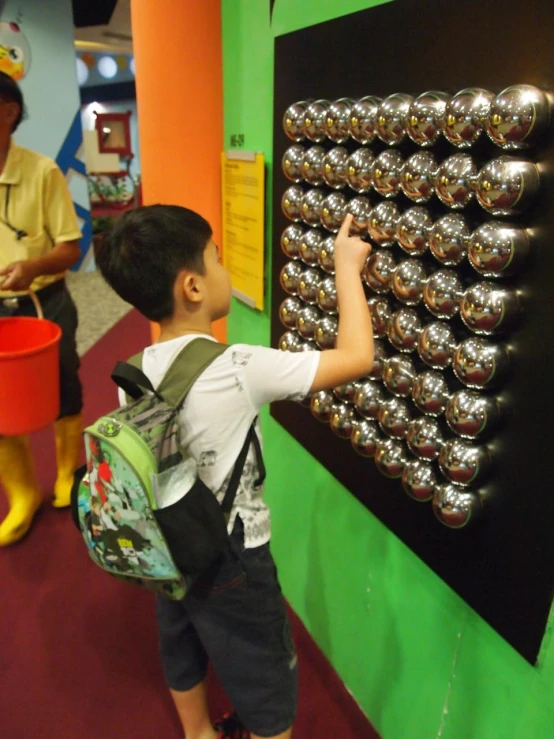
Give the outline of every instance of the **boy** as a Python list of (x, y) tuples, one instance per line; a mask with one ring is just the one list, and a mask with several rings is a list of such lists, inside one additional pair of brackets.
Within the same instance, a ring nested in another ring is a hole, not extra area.
[[(283, 599), (269, 548), (270, 520), (261, 490), (253, 485), (258, 476), (255, 454), (251, 448), (229, 520), (229, 550), (218, 565), (200, 579), (182, 602), (157, 599), (161, 655), (166, 678), (187, 739), (250, 738), (290, 739), (296, 708), (297, 664)], [(336, 348), (325, 352), (292, 353), (243, 344), (231, 346), (206, 369), (193, 385), (182, 410), (181, 441), (197, 461), (202, 480), (222, 501), (231, 471), (251, 425), (263, 404), (338, 386), (369, 373), (373, 359), (373, 339), (371, 319), (360, 276), (371, 247), (359, 238), (348, 236), (352, 217), (347, 216), (337, 237), (335, 249), (336, 281), (341, 314)], [(156, 205), (137, 209), (122, 216), (96, 257), (104, 278), (120, 296), (161, 327), (159, 342), (144, 351), (143, 370), (156, 388), (180, 350), (197, 335), (211, 338), (211, 323), (229, 313), (231, 292), (230, 277), (220, 261), (210, 226), (200, 215), (181, 207)], [(210, 660), (250, 735), (234, 715), (213, 729), (207, 711), (204, 678)]]

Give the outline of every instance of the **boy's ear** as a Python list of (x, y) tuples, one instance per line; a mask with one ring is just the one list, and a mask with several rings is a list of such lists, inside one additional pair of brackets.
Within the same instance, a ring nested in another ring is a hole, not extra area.
[(192, 272), (183, 272), (180, 277), (181, 287), (184, 296), (186, 300), (192, 303), (198, 303), (202, 301), (203, 297), (203, 291), (200, 276)]

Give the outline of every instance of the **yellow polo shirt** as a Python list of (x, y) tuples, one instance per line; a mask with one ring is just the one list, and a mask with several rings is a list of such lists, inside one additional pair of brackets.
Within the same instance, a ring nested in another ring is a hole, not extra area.
[[(56, 244), (80, 239), (81, 235), (71, 196), (64, 176), (53, 160), (17, 145), (12, 141), (5, 166), (0, 176), (0, 269), (14, 262), (42, 257), (54, 248)], [(63, 277), (63, 274), (39, 276), (30, 287), (36, 291)], [(10, 224), (14, 229), (25, 231), (27, 235), (18, 240), (16, 234), (6, 223)], [(0, 299), (19, 294), (9, 291), (4, 291), (0, 290)]]

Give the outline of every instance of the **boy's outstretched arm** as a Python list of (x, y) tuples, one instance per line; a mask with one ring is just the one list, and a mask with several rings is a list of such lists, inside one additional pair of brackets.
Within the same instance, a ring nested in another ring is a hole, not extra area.
[(374, 349), (371, 317), (360, 274), (371, 251), (371, 246), (360, 238), (348, 235), (353, 217), (349, 213), (344, 220), (336, 238), (334, 255), (335, 261), (336, 283), (339, 311), (338, 336), (335, 349), (322, 351), (314, 380), (310, 389), (311, 393), (336, 387), (342, 384), (358, 379), (369, 373), (373, 362)]

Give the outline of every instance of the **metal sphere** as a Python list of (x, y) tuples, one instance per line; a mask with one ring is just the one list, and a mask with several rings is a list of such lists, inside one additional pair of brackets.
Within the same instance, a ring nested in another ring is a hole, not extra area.
[(449, 528), (454, 529), (459, 529), (463, 528), (471, 522), (480, 517), (482, 510), (482, 503), (477, 493), (465, 489), (461, 489), (451, 484), (436, 485), (432, 504), (433, 510), (435, 515), (440, 522)]
[(311, 341), (315, 340), (315, 335), (321, 316), (319, 310), (313, 305), (305, 305), (299, 309), (296, 318), (296, 328), (301, 337), (306, 340)]
[(295, 329), (297, 325), (297, 319), (298, 313), (302, 308), (302, 303), (295, 297), (286, 297), (279, 307), (279, 317), (282, 324), (288, 329)]
[(335, 274), (334, 253), (334, 248), (335, 236), (329, 236), (322, 241), (318, 256), (319, 264), (322, 270), (329, 274)]
[(285, 112), (283, 118), (283, 130), (288, 137), (294, 141), (301, 141), (305, 138), (304, 129), (304, 118), (307, 106), (307, 103), (303, 101), (299, 101), (289, 106)]
[(303, 271), (301, 265), (296, 261), (292, 261), (285, 264), (281, 270), (280, 275), (280, 283), (284, 291), (290, 295), (296, 296), (298, 293), (298, 282)]
[(319, 391), (311, 396), (310, 409), (313, 415), (319, 422), (328, 423), (333, 409), (336, 402), (336, 398), (331, 391)]
[(356, 420), (355, 414), (352, 408), (341, 403), (336, 403), (332, 410), (329, 421), (331, 429), (338, 437), (345, 439), (349, 439), (352, 435), (355, 426)]
[(374, 338), (384, 338), (387, 334), (388, 327), (392, 314), (391, 308), (386, 298), (379, 296), (368, 299), (368, 305), (370, 309)]
[(347, 198), (341, 193), (335, 192), (326, 197), (323, 203), (321, 218), (322, 223), (327, 230), (334, 233), (337, 233), (343, 221), (346, 214), (347, 204)]
[(538, 88), (528, 85), (515, 85), (505, 89), (494, 98), (490, 107), (486, 128), (489, 136), (494, 143), (507, 150), (525, 149), (541, 139), (547, 131), (550, 120), (550, 103), (545, 93)]
[(383, 247), (393, 246), (395, 242), (396, 228), (400, 215), (397, 205), (392, 202), (382, 202), (375, 206), (371, 211), (368, 223), (368, 230), (370, 238), (377, 244)]
[(417, 374), (414, 366), (411, 360), (407, 356), (397, 355), (385, 359), (383, 363), (383, 381), (386, 388), (394, 395), (398, 397), (407, 397), (411, 395), (414, 382)]
[(360, 420), (356, 425), (351, 436), (351, 443), (354, 450), (361, 456), (370, 458), (374, 457), (378, 441), (382, 438), (376, 425), (366, 420)]
[(324, 312), (333, 314), (337, 312), (338, 304), (337, 292), (334, 277), (329, 276), (320, 281), (317, 297), (317, 304)]
[(407, 353), (414, 351), (417, 345), (418, 339), (422, 326), (417, 312), (411, 308), (402, 308), (394, 313), (391, 317), (388, 324), (387, 333), (388, 338), (392, 345), (400, 352)]
[(416, 305), (421, 301), (423, 293), (423, 289), (427, 279), (427, 275), (425, 269), (419, 260), (413, 259), (408, 259), (401, 262), (395, 270), (392, 280), (392, 289), (396, 298), (404, 304), (412, 306)]
[(426, 209), (420, 206), (416, 206), (409, 209), (402, 214), (397, 222), (396, 233), (396, 239), (399, 245), (405, 252), (411, 256), (420, 256), (425, 253), (429, 245), (429, 234), (433, 224), (431, 217)]
[(460, 308), (460, 314), (463, 321), (468, 328), (478, 335), (487, 335), (504, 331), (512, 324), (519, 311), (519, 300), (516, 292), (502, 287), (491, 282), (482, 282), (473, 285), (466, 290), (463, 295)]
[(372, 165), (370, 174), (372, 186), (377, 193), (383, 197), (388, 198), (395, 197), (400, 190), (401, 180), (401, 174), (404, 161), (402, 155), (397, 150), (385, 150), (378, 155), (374, 160)]
[(325, 315), (319, 322), (315, 335), (315, 341), (319, 348), (323, 350), (335, 348), (336, 338), (338, 330), (338, 322), (335, 316)]
[(322, 146), (316, 145), (311, 147), (304, 153), (302, 164), (302, 169), (303, 179), (308, 183), (314, 186), (318, 186), (324, 183), (323, 170), (326, 151)]
[(434, 369), (443, 370), (451, 365), (457, 344), (453, 330), (447, 322), (443, 321), (438, 321), (425, 326), (419, 335), (417, 348), (420, 358), (429, 366)]
[(322, 278), (318, 270), (313, 268), (307, 268), (301, 271), (298, 281), (298, 295), (304, 302), (312, 305), (316, 303), (318, 289)]
[(436, 193), (441, 202), (452, 209), (457, 210), (465, 208), (473, 197), (476, 178), (478, 173), (476, 165), (470, 155), (459, 153), (448, 157), (440, 166), (436, 172), (434, 184)]
[(319, 253), (323, 239), (323, 235), (321, 231), (313, 227), (305, 232), (299, 242), (299, 255), (304, 264), (311, 266), (316, 266), (319, 262)]
[(363, 418), (368, 419), (377, 420), (380, 407), (385, 401), (387, 397), (382, 387), (378, 383), (367, 381), (363, 381), (357, 388), (354, 400), (354, 404), (357, 411)]
[(399, 398), (393, 398), (381, 404), (378, 415), (379, 426), (386, 435), (392, 438), (401, 439), (406, 437), (411, 419), (410, 409), (407, 403), (403, 400)]
[(467, 148), (472, 146), (480, 137), (488, 119), (489, 110), (494, 97), (492, 92), (479, 88), (467, 88), (454, 95), (447, 105), (444, 115), (443, 132), (448, 141), (459, 148)]
[(316, 143), (320, 143), (326, 139), (327, 135), (326, 121), (328, 109), (331, 103), (326, 100), (318, 100), (308, 105), (305, 112), (302, 131), (307, 138)]
[(413, 402), (420, 411), (429, 416), (440, 416), (445, 410), (450, 397), (448, 385), (445, 378), (442, 373), (432, 370), (428, 370), (418, 375), (413, 384), (412, 393)]
[(433, 497), (437, 480), (434, 469), (432, 464), (416, 459), (407, 462), (402, 473), (402, 484), (405, 491), (411, 498), (419, 502), (425, 502), (430, 501)]
[(374, 457), (376, 466), (379, 472), (388, 478), (397, 479), (401, 477), (405, 466), (408, 461), (408, 455), (403, 442), (392, 439), (380, 440), (377, 444)]
[(467, 339), (460, 344), (456, 350), (453, 361), (453, 368), (457, 377), (465, 386), (476, 389), (489, 388), (500, 384), (508, 368), (508, 355), (506, 349), (500, 345), (492, 344), (484, 339), (475, 337)]
[(382, 380), (383, 370), (383, 363), (387, 356), (385, 348), (382, 342), (378, 339), (374, 339), (374, 354), (372, 367), (368, 375), (369, 380), (378, 381)]
[(325, 197), (325, 192), (319, 189), (314, 188), (309, 190), (303, 195), (301, 206), (301, 216), (303, 221), (309, 226), (315, 227), (321, 224), (321, 214)]
[(428, 151), (420, 151), (410, 156), (403, 165), (401, 173), (401, 188), (404, 194), (411, 200), (417, 203), (426, 203), (431, 199), (434, 189), (434, 180), (437, 168), (437, 164), (432, 153)]
[(443, 474), (449, 482), (463, 486), (470, 485), (481, 479), (487, 471), (491, 461), (488, 449), (482, 446), (476, 446), (467, 441), (460, 439), (450, 439), (444, 443), (439, 456), (439, 465)]
[(282, 232), (280, 243), (283, 253), (290, 259), (299, 259), (299, 249), (300, 241), (304, 234), (304, 229), (302, 226), (295, 224), (291, 224)]
[(379, 106), (377, 117), (377, 135), (384, 143), (392, 146), (400, 143), (405, 139), (408, 120), (409, 109), (413, 99), (411, 96), (401, 93), (396, 93), (384, 99)]
[(305, 150), (301, 145), (293, 145), (286, 150), (282, 159), (282, 166), (283, 172), (286, 178), (295, 183), (300, 183), (303, 179), (303, 161)]
[(425, 285), (423, 293), (424, 301), (427, 308), (433, 315), (439, 318), (446, 319), (452, 318), (459, 310), (462, 293), (462, 285), (456, 272), (452, 270), (445, 269), (443, 270), (438, 270), (429, 277)]
[(436, 221), (431, 229), (429, 237), (429, 245), (431, 252), (435, 258), (445, 266), (458, 266), (466, 258), (471, 232), (464, 217), (458, 213), (449, 213)]
[(480, 170), (475, 187), (476, 196), (480, 206), (493, 216), (502, 217), (522, 214), (534, 201), (539, 191), (540, 181), (538, 169), (535, 163), (528, 161), (507, 156), (502, 156), (489, 162)]
[(480, 275), (490, 278), (500, 278), (514, 275), (519, 271), (527, 259), (530, 248), (530, 240), (526, 230), (516, 225), (494, 221), (490, 221), (480, 225), (472, 234), (469, 242), (468, 255), (470, 264)]
[(363, 196), (358, 196), (349, 201), (347, 208), (347, 212), (353, 214), (353, 220), (351, 225), (350, 232), (353, 235), (364, 235), (367, 231), (369, 219), (371, 212), (371, 205), (368, 199)]
[(420, 459), (431, 461), (438, 458), (442, 447), (444, 443), (444, 438), (438, 421), (434, 418), (427, 416), (422, 416), (412, 421), (409, 426), (407, 434), (407, 440), (408, 446), (414, 455)]
[(363, 273), (364, 280), (370, 289), (377, 293), (387, 293), (390, 289), (393, 275), (397, 265), (395, 260), (390, 252), (383, 250), (378, 250), (370, 255), (366, 262)]
[(370, 150), (364, 148), (360, 148), (350, 155), (347, 164), (347, 181), (349, 186), (358, 193), (364, 193), (369, 191), (372, 185), (372, 167), (374, 159), (373, 155)]
[(304, 191), (299, 185), (291, 185), (283, 194), (281, 204), (282, 210), (285, 216), (290, 220), (296, 222), (300, 222), (302, 219), (302, 203), (304, 195)]
[(282, 335), (279, 340), (278, 347), (281, 351), (285, 351), (296, 352), (300, 351), (303, 342), (296, 332), (292, 331), (288, 331)]
[(449, 400), (446, 408), (445, 417), (449, 426), (457, 435), (468, 439), (483, 438), (489, 435), (499, 422), (500, 414), (498, 403), (494, 397), (487, 396), (465, 389), (454, 393)]
[(351, 114), (352, 106), (355, 102), (346, 98), (342, 98), (330, 104), (327, 114), (326, 123), (327, 133), (327, 137), (334, 142), (338, 144), (342, 143), (348, 140), (350, 135), (349, 123)]
[(326, 184), (333, 189), (341, 189), (345, 187), (347, 183), (349, 153), (347, 149), (341, 146), (336, 146), (327, 153), (324, 158), (323, 171), (323, 176)]
[(349, 129), (351, 137), (359, 143), (363, 145), (369, 144), (374, 140), (376, 133), (376, 126), (378, 111), (381, 99), (373, 96), (368, 96), (360, 99), (352, 105), (349, 122)]
[(334, 388), (333, 392), (336, 398), (346, 404), (353, 405), (354, 403), (357, 391), (361, 384), (361, 381), (353, 381), (341, 385)]
[(433, 146), (439, 138), (447, 104), (450, 100), (450, 96), (443, 92), (437, 91), (428, 91), (415, 98), (410, 106), (408, 117), (407, 132), (411, 140), (419, 146), (424, 147)]

